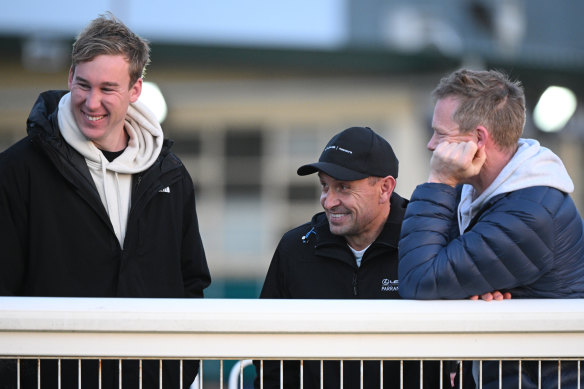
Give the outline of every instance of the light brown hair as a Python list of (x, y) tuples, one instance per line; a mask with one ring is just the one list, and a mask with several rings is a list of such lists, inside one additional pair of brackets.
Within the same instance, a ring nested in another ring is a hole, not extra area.
[(459, 106), (452, 119), (458, 124), (461, 133), (472, 130), (481, 124), (488, 130), (495, 143), (503, 149), (510, 149), (515, 148), (524, 128), (526, 118), (525, 99), (523, 88), (518, 81), (511, 81), (508, 76), (497, 70), (481, 71), (476, 71), (465, 69), (461, 69), (441, 79), (437, 87), (432, 93), (433, 97), (437, 100), (448, 97), (453, 97), (459, 101)]
[(90, 61), (100, 55), (123, 55), (129, 63), (130, 87), (140, 78), (145, 76), (146, 67), (150, 62), (150, 50), (148, 41), (140, 37), (134, 33), (123, 23), (109, 12), (95, 19), (83, 30), (78, 35), (73, 45), (72, 56), (72, 66), (74, 69), (77, 64)]

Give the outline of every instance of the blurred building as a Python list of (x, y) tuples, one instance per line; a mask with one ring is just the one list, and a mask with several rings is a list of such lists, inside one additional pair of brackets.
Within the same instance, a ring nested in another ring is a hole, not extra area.
[[(302, 34), (297, 42), (271, 34), (293, 9), (275, 10), (271, 2), (249, 1), (255, 7), (239, 16), (249, 22), (242, 27), (241, 38), (232, 35), (220, 41), (190, 32), (179, 37), (161, 33), (160, 19), (180, 27), (185, 13), (192, 12), (192, 23), (199, 23), (197, 2), (166, 2), (164, 12), (178, 12), (164, 17), (130, 1), (117, 3), (113, 11), (139, 33), (152, 41), (152, 63), (145, 78), (159, 86), (169, 109), (162, 129), (176, 142), (174, 148), (190, 170), (197, 189), (199, 221), (214, 281), (209, 295), (232, 297), (256, 297), (276, 245), (285, 230), (304, 222), (320, 209), (317, 176), (297, 177), (296, 167), (316, 160), (323, 146), (334, 133), (354, 125), (368, 125), (384, 135), (392, 144), (401, 162), (397, 191), (408, 198), (416, 185), (426, 179), (430, 154), (424, 149), (431, 133), (429, 127), (432, 111), (431, 91), (442, 75), (461, 66), (502, 69), (524, 82), (530, 114), (543, 91), (552, 84), (571, 88), (580, 103), (584, 94), (584, 41), (580, 40), (584, 27), (580, 21), (584, 3), (562, 0), (552, 3), (545, 0), (450, 0), (439, 2), (428, 0), (328, 0), (329, 9), (321, 9), (332, 21), (329, 35), (302, 14), (314, 12), (309, 7), (296, 15)], [(48, 89), (66, 89), (70, 47), (76, 31), (108, 6), (81, 19), (75, 12), (66, 13), (67, 2), (57, 1), (57, 11), (76, 21), (68, 30), (54, 25), (38, 29), (4, 25), (0, 30), (0, 151), (24, 136), (26, 117), (39, 92)], [(580, 106), (559, 133), (544, 133), (529, 119), (524, 135), (535, 137), (561, 155), (577, 186), (573, 198), (584, 212), (584, 184), (581, 170), (584, 115)], [(246, 35), (255, 24), (267, 23), (273, 15), (272, 26), (255, 37)], [(223, 14), (205, 15), (220, 26), (226, 22)], [(156, 20), (149, 31), (145, 14)]]

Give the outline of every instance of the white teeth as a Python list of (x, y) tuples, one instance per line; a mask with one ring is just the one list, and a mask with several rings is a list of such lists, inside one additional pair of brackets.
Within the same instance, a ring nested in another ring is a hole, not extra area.
[(96, 121), (101, 119), (105, 117), (105, 115), (99, 116), (92, 116), (86, 115), (87, 119), (91, 121)]

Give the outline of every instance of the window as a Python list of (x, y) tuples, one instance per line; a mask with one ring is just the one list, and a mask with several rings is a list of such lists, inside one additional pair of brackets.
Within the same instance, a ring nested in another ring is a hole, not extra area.
[(224, 175), (225, 179), (224, 183), (227, 196), (259, 196), (261, 192), (262, 170), (262, 160), (263, 142), (262, 131), (259, 129), (228, 129), (225, 134), (225, 156)]

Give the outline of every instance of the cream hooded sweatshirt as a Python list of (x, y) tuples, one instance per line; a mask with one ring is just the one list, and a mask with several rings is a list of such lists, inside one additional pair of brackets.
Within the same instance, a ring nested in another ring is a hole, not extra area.
[(58, 120), (61, 133), (66, 142), (84, 157), (103, 204), (108, 214), (117, 237), (122, 248), (125, 236), (128, 216), (131, 204), (132, 174), (141, 172), (153, 165), (159, 155), (163, 144), (163, 132), (153, 113), (142, 103), (138, 101), (129, 105), (125, 121), (125, 129), (129, 137), (128, 146), (121, 155), (111, 162), (108, 161), (94, 143), (84, 136), (74, 120), (71, 104), (71, 94), (69, 93), (62, 97), (59, 104)]

